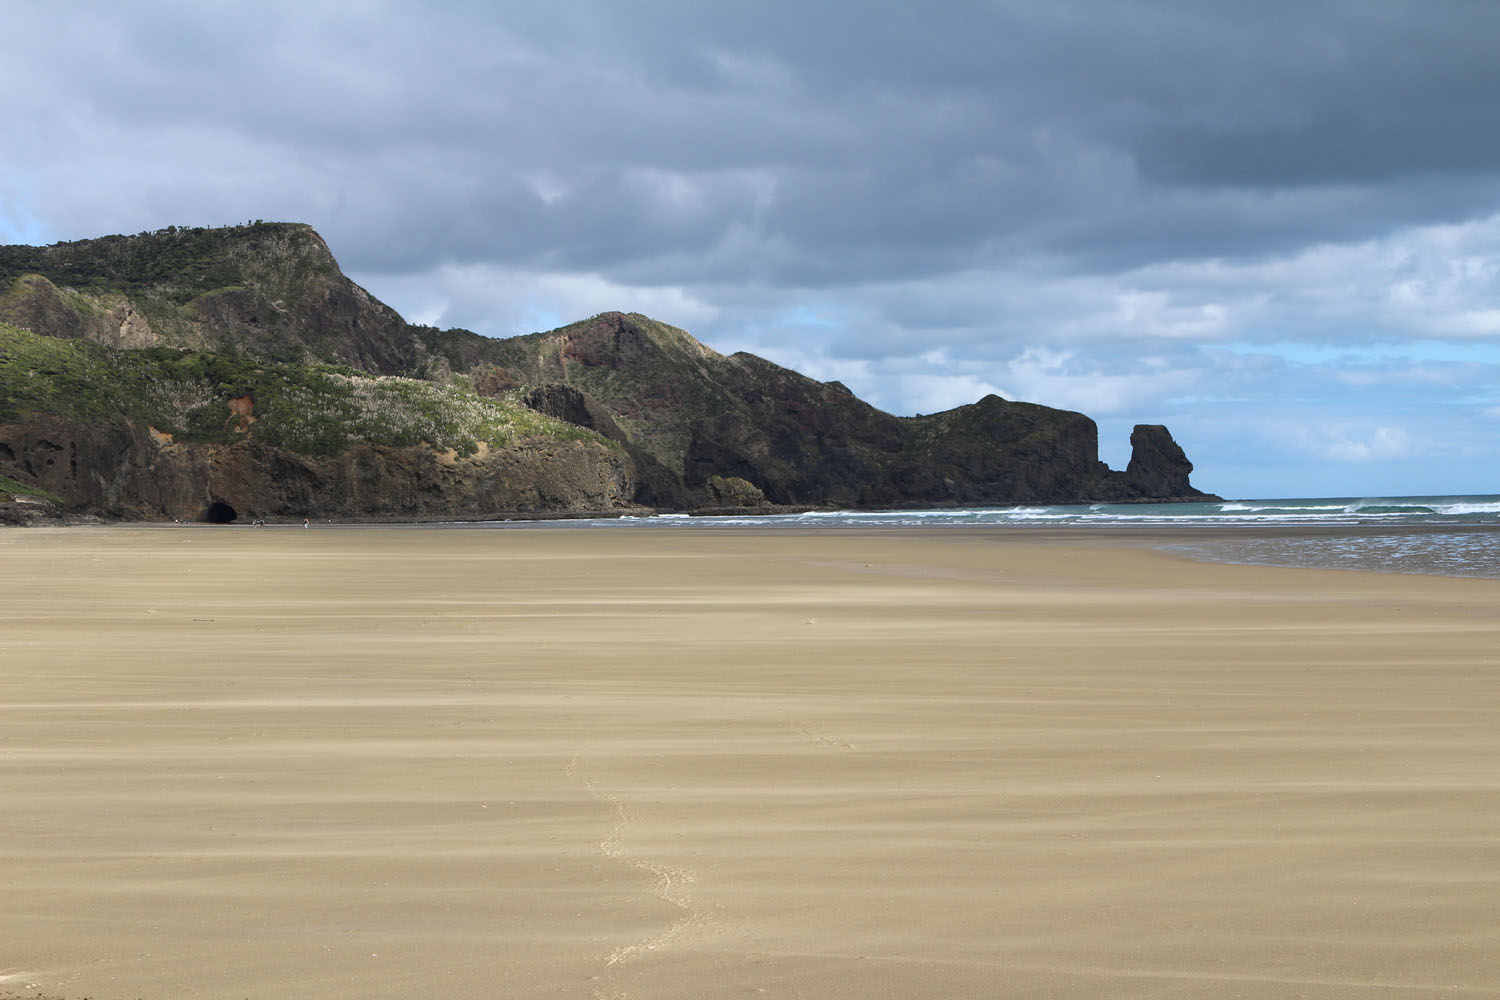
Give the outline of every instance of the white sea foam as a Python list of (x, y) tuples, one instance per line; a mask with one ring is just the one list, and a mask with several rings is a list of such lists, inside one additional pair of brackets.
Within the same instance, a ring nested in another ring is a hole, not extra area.
[[(1065, 530), (1073, 526), (1169, 526), (1190, 531), (1217, 526), (1268, 528), (1271, 532), (1226, 539), (1206, 535), (1203, 543), (1187, 543), (1183, 551), (1196, 557), (1219, 561), (1494, 577), (1500, 577), (1500, 523), (1500, 496), (1289, 498), (1172, 504), (1021, 505), (1012, 507), (875, 511), (827, 510), (790, 514), (707, 516), (676, 514), (586, 522), (595, 526), (630, 525), (838, 530), (959, 526), (1024, 531), (1030, 526)], [(1340, 530), (1311, 537), (1276, 535), (1273, 529), (1323, 526)], [(1420, 532), (1393, 536), (1383, 532), (1404, 525), (1417, 526)], [(1383, 534), (1370, 534), (1364, 529), (1378, 526)]]
[(1500, 515), (1500, 502), (1476, 502), (1471, 501), (1440, 505), (1437, 509), (1440, 514), (1458, 516), (1485, 514)]

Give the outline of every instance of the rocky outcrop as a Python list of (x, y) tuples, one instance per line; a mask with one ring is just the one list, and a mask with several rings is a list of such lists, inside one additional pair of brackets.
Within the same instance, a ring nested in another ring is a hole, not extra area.
[(522, 402), (530, 408), (566, 422), (592, 430), (609, 439), (624, 443), (629, 439), (611, 414), (585, 393), (571, 386), (553, 383), (534, 387), (522, 397)]
[(119, 419), (92, 426), (59, 417), (39, 416), (25, 423), (0, 426), (0, 461), (39, 487), (62, 498), (68, 510), (89, 511), (115, 518), (208, 520), (227, 509), (235, 520), (300, 518), (401, 519), (487, 518), (502, 513), (565, 513), (634, 509), (632, 476), (620, 452), (594, 441), (527, 438), (504, 450), (481, 448), (468, 458), (422, 446), (355, 445), (331, 457), (316, 457), (246, 441), (229, 444), (177, 443), (163, 433)]
[(38, 247), (0, 247), (0, 320), (49, 336), (91, 339), (117, 348), (164, 346), (239, 353), (284, 360), (328, 360), (383, 374), (401, 374), (422, 368), (428, 355), (401, 316), (343, 275), (324, 240), (307, 225), (260, 223), (224, 229), (169, 229), (130, 237), (116, 236)]
[(939, 413), (915, 418), (909, 423), (910, 445), (901, 456), (891, 485), (900, 491), (899, 502), (908, 503), (926, 500), (963, 505), (1003, 503), (1063, 503), (1102, 498), (1110, 492), (1110, 470), (1098, 459), (1097, 426), (1083, 414), (988, 396), (977, 402)]
[(652, 454), (636, 446), (606, 409), (585, 393), (571, 386), (553, 383), (533, 388), (521, 400), (526, 406), (559, 420), (589, 429), (622, 445), (631, 460), (634, 484), (633, 500), (645, 506), (675, 509), (686, 505), (687, 497), (679, 479)]
[(707, 503), (714, 507), (737, 508), (755, 508), (767, 506), (769, 502), (763, 492), (749, 481), (736, 477), (724, 477), (716, 475), (710, 477), (706, 484)]
[(1202, 496), (1188, 481), (1194, 467), (1164, 425), (1136, 425), (1131, 436), (1132, 455), (1125, 472), (1125, 479), (1138, 498), (1184, 498), (1195, 499)]

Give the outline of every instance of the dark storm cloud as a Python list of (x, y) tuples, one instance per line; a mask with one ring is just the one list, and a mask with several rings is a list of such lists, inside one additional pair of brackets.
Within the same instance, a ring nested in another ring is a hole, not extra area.
[[(351, 237), (350, 267), (398, 272), (442, 260), (616, 271), (630, 278), (708, 280), (738, 273), (771, 282), (823, 285), (1054, 254), (1110, 268), (1204, 254), (1268, 253), (1319, 238), (1361, 238), (1410, 221), (1461, 218), (1496, 198), (1490, 167), (1500, 155), (1500, 65), (1488, 50), (1500, 10), (1483, 4), (1222, 4), (828, 3), (773, 9), (763, 4), (576, 4), (561, 5), (287, 5), (103, 7), (66, 19), (29, 12), (62, 32), (51, 52), (12, 41), (13, 79), (41, 79), (60, 102), (37, 145), (123, 136), (135, 160), (110, 164), (128, 189), (169, 185), (208, 214), (236, 199), (215, 182), (227, 174), (258, 203), (317, 213)], [(164, 155), (183, 156), (170, 137), (196, 131), (202, 145), (171, 165), (152, 157), (151, 133), (166, 132)]]
[[(1461, 2), (1416, 6), (1379, 3), (1353, 3), (1291, 10), (1280, 34), (1246, 50), (1258, 72), (1209, 106), (1216, 114), (1172, 117), (1143, 132), (1140, 158), (1146, 175), (1193, 183), (1263, 187), (1380, 183), (1414, 175), (1492, 175), (1500, 158), (1500, 117), (1492, 97), (1500, 87), (1500, 64), (1494, 57), (1493, 40), (1500, 31), (1500, 5)], [(1247, 110), (1235, 115), (1236, 101)]]

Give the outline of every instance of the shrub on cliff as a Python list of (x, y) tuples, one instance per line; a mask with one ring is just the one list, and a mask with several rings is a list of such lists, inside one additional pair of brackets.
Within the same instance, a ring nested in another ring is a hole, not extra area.
[(273, 362), (246, 356), (155, 348), (134, 351), (113, 349), (88, 341), (46, 337), (0, 323), (0, 423), (20, 421), (32, 413), (49, 413), (85, 422), (121, 417), (147, 425), (185, 442), (230, 442), (244, 438), (309, 455), (332, 455), (357, 442), (396, 446), (425, 444), (469, 456), (482, 445), (496, 449), (523, 437), (540, 436), (564, 440), (597, 439), (592, 432), (551, 418), (509, 400), (484, 397), (460, 384), (444, 385), (412, 379), (373, 375), (337, 365)]

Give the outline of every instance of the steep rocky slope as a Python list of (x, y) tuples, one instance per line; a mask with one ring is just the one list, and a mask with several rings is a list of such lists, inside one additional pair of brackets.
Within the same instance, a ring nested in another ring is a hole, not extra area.
[(480, 518), (503, 512), (572, 512), (631, 508), (636, 474), (622, 445), (526, 407), (425, 381), (373, 375), (350, 368), (277, 362), (164, 348), (124, 351), (77, 339), (56, 339), (0, 324), (0, 475), (10, 479), (13, 491), (50, 498), (66, 510), (123, 518)]
[(1136, 427), (1130, 465), (1121, 473), (1098, 462), (1096, 425), (1082, 414), (991, 397), (942, 413), (904, 419), (876, 410), (838, 383), (822, 383), (749, 354), (722, 356), (683, 331), (639, 315), (605, 314), (549, 332), (495, 341), (466, 331), (411, 326), (343, 275), (321, 238), (306, 225), (258, 223), (221, 229), (178, 229), (39, 247), (0, 247), (0, 481), (71, 510), (120, 517), (483, 517), (498, 513), (778, 505), (900, 506), (1200, 498), (1188, 479), (1192, 466), (1163, 426)]
[(88, 339), (125, 349), (163, 346), (254, 355), (280, 361), (336, 361), (383, 374), (403, 374), (419, 369), (424, 357), (401, 316), (343, 275), (323, 239), (308, 226), (280, 222), (218, 229), (174, 228), (132, 236), (115, 236), (37, 247), (0, 247), (0, 320), (49, 336)]
[[(629, 440), (677, 475), (688, 498), (700, 501), (711, 476), (738, 477), (758, 487), (774, 504), (886, 506), (1202, 498), (1188, 481), (1191, 465), (1163, 426), (1136, 427), (1131, 466), (1120, 473), (1098, 462), (1097, 425), (1083, 414), (992, 397), (945, 412), (910, 419), (889, 415), (856, 398), (842, 384), (819, 382), (751, 354), (719, 355), (683, 331), (639, 315), (608, 313), (549, 332), (496, 341), (457, 331), (427, 331), (425, 346), (457, 369), (477, 372), (476, 383), (501, 393), (516, 385), (564, 385), (580, 395), (579, 414), (591, 406), (608, 414)], [(597, 418), (551, 413), (599, 429)]]

